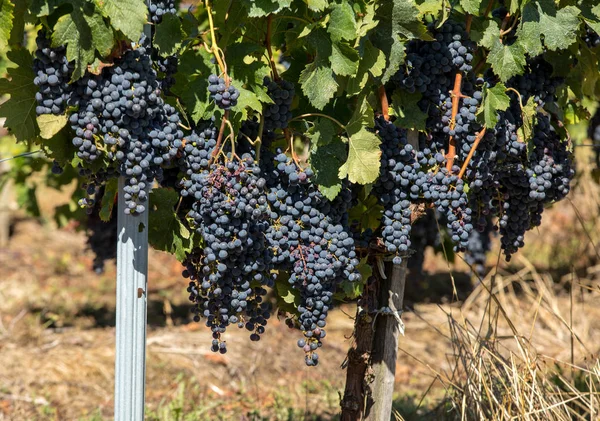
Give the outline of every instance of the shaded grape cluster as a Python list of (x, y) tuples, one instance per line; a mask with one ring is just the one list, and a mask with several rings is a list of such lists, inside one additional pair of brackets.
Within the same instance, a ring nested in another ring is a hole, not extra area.
[(175, 1), (167, 1), (161, 0), (159, 1), (155, 0), (151, 0), (149, 6), (150, 19), (152, 23), (158, 24), (158, 23), (162, 22), (163, 17), (167, 14), (176, 14), (177, 10), (175, 6)]
[(211, 98), (219, 108), (226, 110), (236, 106), (239, 95), (239, 90), (232, 85), (227, 86), (225, 80), (213, 74), (209, 76), (208, 80), (209, 84), (208, 89)]
[(273, 101), (273, 104), (267, 104), (263, 110), (264, 124), (264, 129), (269, 130), (282, 129), (287, 128), (289, 120), (292, 118), (291, 107), (295, 93), (294, 85), (288, 81), (282, 80), (274, 81), (265, 76), (263, 84), (267, 89), (267, 93)]
[(71, 85), (69, 85), (73, 69), (73, 65), (66, 59), (66, 47), (62, 46), (56, 48), (52, 48), (44, 30), (40, 30), (37, 35), (36, 40), (37, 47), (33, 64), (35, 77), (33, 82), (38, 89), (36, 96), (37, 105), (36, 110), (36, 115), (50, 114), (59, 115), (64, 113), (67, 103), (71, 93)]

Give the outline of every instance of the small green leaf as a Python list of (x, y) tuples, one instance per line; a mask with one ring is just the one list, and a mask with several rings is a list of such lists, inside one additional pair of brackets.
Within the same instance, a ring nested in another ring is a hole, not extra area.
[[(148, 16), (148, 9), (144, 0), (94, 0), (102, 15), (109, 18), (112, 26), (123, 33), (129, 40), (137, 41), (143, 31), (143, 26), (147, 20)], [(168, 14), (164, 16), (166, 18), (173, 15)]]
[(315, 124), (309, 132), (309, 137), (313, 148), (327, 145), (331, 143), (336, 133), (336, 128), (333, 122), (328, 119), (321, 118), (316, 120)]
[(261, 17), (266, 16), (272, 13), (277, 13), (282, 10), (291, 6), (292, 0), (245, 0), (249, 11), (249, 17)]
[(537, 105), (533, 98), (529, 98), (528, 102), (521, 109), (523, 124), (518, 130), (519, 140), (527, 144), (527, 150), (529, 155), (533, 150), (533, 138), (532, 134), (537, 121)]
[(182, 261), (191, 250), (193, 246), (192, 234), (176, 215), (175, 208), (179, 199), (179, 195), (175, 190), (166, 188), (158, 188), (151, 191), (150, 196), (149, 223), (148, 236), (149, 242), (155, 249), (167, 252), (175, 255), (178, 260)]
[(346, 0), (344, 0), (339, 4), (333, 4), (329, 24), (327, 29), (330, 34), (333, 41), (348, 40), (352, 40), (356, 38), (357, 28), (354, 11), (350, 5)]
[(99, 214), (102, 221), (106, 222), (110, 221), (112, 212), (115, 204), (115, 199), (118, 193), (118, 178), (114, 178), (105, 183), (105, 187), (104, 194), (101, 200), (101, 208)]
[(359, 94), (366, 85), (370, 75), (377, 77), (381, 76), (386, 66), (386, 59), (384, 53), (373, 45), (370, 41), (365, 40), (362, 55), (355, 77), (348, 81), (347, 92), (350, 96)]
[(36, 123), (36, 104), (35, 95), (37, 92), (37, 87), (33, 84), (34, 74), (32, 65), (33, 59), (31, 55), (26, 49), (16, 48), (7, 53), (7, 58), (19, 67), (8, 69), (8, 79), (0, 79), (0, 92), (10, 95), (10, 99), (0, 104), (0, 116), (6, 117), (5, 125), (16, 138), (17, 141), (26, 141), (34, 139), (38, 134), (38, 127)]
[(510, 104), (510, 98), (506, 93), (506, 85), (499, 83), (490, 89), (484, 86), (483, 97), (483, 109), (484, 119), (486, 127), (491, 128), (495, 127), (498, 120), (497, 112), (506, 110)]
[(379, 174), (381, 151), (379, 147), (381, 142), (378, 136), (364, 128), (362, 128), (355, 132), (349, 133), (348, 144), (349, 142), (348, 160), (339, 168), (339, 178), (348, 178), (351, 182), (361, 184), (366, 184), (374, 182), (377, 178)]
[(315, 145), (311, 150), (310, 160), (311, 166), (315, 173), (314, 183), (318, 185), (319, 189), (328, 200), (334, 200), (341, 190), (341, 181), (338, 174), (340, 168), (347, 158), (346, 145), (338, 138), (336, 138), (328, 144), (322, 145)]
[(478, 40), (478, 45), (482, 46), (490, 50), (494, 44), (494, 41), (500, 37), (500, 29), (497, 22), (492, 20), (488, 20), (484, 24), (483, 34), (480, 40)]
[(304, 0), (304, 1), (307, 5), (309, 9), (318, 12), (320, 12), (324, 10), (328, 7), (328, 1), (326, 0)]
[(87, 65), (93, 63), (95, 58), (95, 51), (98, 51), (101, 56), (107, 56), (110, 52), (113, 46), (113, 33), (111, 29), (107, 27), (102, 16), (95, 13), (89, 13), (82, 8), (90, 6), (86, 3), (82, 4), (81, 1), (74, 1), (72, 13), (61, 16), (54, 27), (54, 31), (52, 35), (52, 46), (55, 47), (67, 45), (66, 56), (69, 61), (74, 61), (75, 66), (73, 73), (73, 80), (77, 80), (85, 74)]
[(479, 15), (479, 11), (482, 1), (483, 0), (460, 0), (460, 4), (466, 13), (468, 13), (476, 16)]
[(10, 0), (0, 0), (0, 53), (6, 52), (8, 48), (11, 33), (13, 26), (14, 15), (13, 17), (14, 4)]
[(518, 41), (508, 46), (501, 43), (499, 37), (493, 41), (494, 42), (488, 55), (487, 61), (492, 67), (494, 71), (500, 78), (504, 83), (513, 76), (518, 74), (522, 74), (526, 61), (524, 49)]
[(50, 139), (59, 132), (62, 128), (66, 126), (69, 117), (65, 114), (58, 115), (48, 114), (39, 115), (36, 119), (38, 125), (40, 129), (40, 136), (44, 139)]
[(300, 75), (299, 81), (303, 92), (314, 107), (321, 110), (327, 105), (337, 90), (338, 84), (334, 76), (332, 69), (326, 66), (314, 62), (307, 65)]
[(425, 125), (427, 118), (427, 114), (421, 111), (418, 103), (422, 96), (419, 92), (410, 93), (402, 90), (396, 90), (392, 96), (392, 109), (397, 118), (397, 120), (393, 123), (400, 127), (423, 131), (426, 129)]
[(163, 18), (162, 22), (156, 26), (156, 32), (154, 38), (154, 45), (159, 50), (162, 55), (167, 56), (175, 54), (179, 49), (183, 40), (186, 36), (182, 28), (181, 21), (177, 16), (170, 14), (166, 14)]
[(346, 44), (340, 43), (334, 43), (332, 49), (332, 54), (330, 58), (332, 69), (337, 75), (346, 76), (351, 76), (357, 73), (359, 63), (359, 54), (355, 49)]

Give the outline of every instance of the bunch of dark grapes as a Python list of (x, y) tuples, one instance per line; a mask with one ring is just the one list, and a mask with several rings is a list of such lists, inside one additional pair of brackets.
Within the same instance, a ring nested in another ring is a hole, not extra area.
[(411, 245), (410, 239), (411, 225), (411, 202), (419, 198), (420, 189), (419, 185), (425, 174), (420, 169), (420, 165), (415, 158), (415, 153), (411, 144), (407, 142), (406, 131), (397, 127), (391, 122), (387, 121), (382, 117), (378, 117), (375, 122), (375, 129), (381, 140), (381, 149), (382, 153), (381, 160), (380, 175), (373, 189), (384, 208), (382, 219), (382, 234), (385, 246), (388, 252), (395, 254), (394, 264), (400, 264), (403, 256), (408, 252)]
[(71, 101), (80, 108), (70, 116), (71, 126), (75, 133), (73, 143), (78, 149), (77, 155), (86, 162), (91, 163), (103, 154), (116, 165), (117, 173), (125, 177), (127, 182), (124, 191), (127, 206), (125, 213), (140, 214), (146, 210), (147, 191), (154, 178), (161, 178), (161, 166), (169, 163), (177, 154), (184, 133), (178, 128), (179, 116), (175, 109), (162, 99), (156, 75), (145, 47), (141, 46), (128, 51), (112, 66), (104, 69), (100, 75), (87, 75), (78, 80)]
[(209, 76), (208, 80), (209, 84), (208, 89), (211, 99), (214, 100), (217, 106), (222, 109), (227, 110), (237, 105), (237, 101), (239, 97), (239, 90), (232, 85), (227, 86), (225, 80), (213, 74)]
[(235, 324), (252, 332), (250, 338), (255, 341), (259, 340), (270, 315), (269, 305), (264, 299), (267, 287), (273, 287), (271, 252), (265, 235), (270, 226), (265, 181), (260, 175), (261, 171), (249, 154), (243, 154), (240, 160), (213, 156), (217, 134), (213, 124), (208, 124), (206, 128), (186, 137), (180, 164), (185, 174), (182, 184), (181, 195), (195, 199), (188, 215), (203, 240), (204, 248), (195, 250), (185, 261), (184, 276), (190, 278), (188, 291), (193, 302), (196, 322), (203, 317), (213, 333), (212, 351), (226, 353), (226, 343), (222, 337), (229, 325)]
[(486, 258), (489, 251), (491, 250), (492, 236), (495, 232), (495, 227), (491, 218), (487, 218), (485, 226), (483, 228), (472, 231), (464, 255), (465, 260), (471, 267), (474, 274), (481, 278), (485, 276), (486, 272)]
[(344, 216), (350, 204), (351, 196), (349, 190), (342, 194), (333, 203), (326, 199), (311, 181), (314, 172), (309, 168), (303, 169), (284, 154), (280, 153), (274, 157), (276, 165), (272, 169), (278, 176), (270, 178), (274, 182), (267, 196), (271, 211), (270, 219), (274, 222), (267, 233), (267, 238), (271, 245), (275, 267), (290, 272), (289, 282), (293, 288), (300, 292), (301, 302), (298, 307), (300, 327), (304, 333), (304, 337), (298, 341), (298, 346), (305, 350), (305, 363), (310, 366), (318, 364), (318, 355), (316, 350), (323, 345), (321, 341), (325, 336), (326, 317), (333, 304), (333, 294), (341, 280), (358, 281), (360, 276), (356, 269), (359, 262), (356, 257), (354, 240), (346, 225)]
[(272, 81), (269, 77), (265, 77), (263, 82), (267, 89), (267, 93), (273, 101), (273, 104), (267, 104), (263, 110), (264, 122), (264, 129), (269, 130), (282, 129), (287, 128), (289, 120), (293, 117), (290, 109), (294, 98), (295, 93), (294, 84), (284, 80)]
[(586, 44), (589, 48), (594, 48), (600, 45), (600, 35), (588, 26), (586, 26), (585, 31), (585, 33), (583, 39)]
[(174, 76), (178, 70), (178, 57), (175, 55), (169, 55), (171, 56), (164, 57), (158, 56), (155, 60), (155, 62), (161, 75), (159, 79), (160, 87), (163, 93), (168, 94), (170, 93), (170, 88), (175, 84), (175, 80)]
[(159, 1), (155, 0), (151, 0), (149, 5), (150, 19), (152, 23), (157, 24), (162, 22), (163, 16), (167, 14), (176, 14), (177, 10), (175, 7), (175, 1), (165, 1), (163, 0)]
[(56, 48), (52, 48), (44, 30), (39, 30), (36, 40), (37, 48), (35, 52), (35, 58), (33, 62), (35, 76), (34, 83), (38, 90), (36, 97), (37, 104), (36, 109), (36, 115), (49, 114), (59, 115), (63, 113), (67, 104), (71, 91), (71, 87), (69, 83), (73, 69), (73, 65), (67, 61), (66, 54), (66, 47), (62, 46)]

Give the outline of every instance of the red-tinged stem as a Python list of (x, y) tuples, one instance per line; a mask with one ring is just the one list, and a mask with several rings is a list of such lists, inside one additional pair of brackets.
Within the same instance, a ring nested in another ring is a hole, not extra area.
[(462, 166), (457, 178), (461, 179), (466, 171), (467, 167), (475, 152), (481, 140), (485, 134), (486, 132), (486, 127), (483, 127), (481, 131), (478, 133), (466, 159)]
[(389, 113), (389, 104), (386, 92), (385, 90), (385, 86), (381, 85), (379, 88), (378, 92), (381, 105), (382, 113), (383, 116), (386, 121), (389, 121), (390, 118)]

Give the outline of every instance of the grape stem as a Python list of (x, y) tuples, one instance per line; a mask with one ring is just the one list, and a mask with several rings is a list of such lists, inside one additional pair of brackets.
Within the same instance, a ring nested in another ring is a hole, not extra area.
[(389, 104), (387, 96), (384, 85), (381, 85), (378, 90), (379, 99), (381, 104), (382, 114), (385, 120), (389, 121), (390, 118), (389, 113)]
[(461, 179), (466, 171), (467, 167), (475, 152), (481, 140), (485, 134), (486, 132), (486, 128), (485, 125), (479, 133), (478, 133), (465, 161), (462, 166), (458, 175), (458, 178)]
[[(450, 122), (450, 130), (454, 130), (456, 121), (456, 116), (458, 112), (460, 101), (464, 96), (461, 91), (462, 81), (462, 74), (460, 70), (458, 70), (455, 76), (455, 80), (453, 89), (450, 93), (452, 98), (452, 112)], [(450, 174), (456, 155), (456, 142), (453, 136), (449, 136), (448, 151), (446, 155), (447, 162), (446, 163), (446, 168)], [(465, 30), (469, 34), (472, 20), (472, 15), (468, 14), (466, 20)]]
[(288, 147), (290, 151), (292, 158), (295, 164), (300, 168), (299, 160), (295, 152), (294, 146), (293, 143), (293, 135), (292, 137), (290, 131), (288, 128), (284, 129), (284, 134), (288, 143)]
[(272, 15), (270, 14), (267, 19), (267, 30), (265, 42), (271, 68), (273, 76), (273, 81), (278, 81), (280, 78), (277, 71), (275, 62), (274, 61), (271, 48), (272, 24)]
[(345, 131), (346, 130), (346, 126), (344, 125), (336, 119), (330, 116), (320, 113), (307, 113), (298, 116), (291, 119), (290, 122), (300, 120), (307, 117), (321, 117), (326, 118), (332, 121)]
[(212, 16), (212, 9), (210, 5), (209, 0), (206, 0), (205, 3), (206, 8), (209, 22), (211, 37), (211, 47), (210, 52), (213, 53), (221, 71), (224, 75), (225, 80), (228, 85), (229, 79), (227, 76), (227, 69), (226, 65), (221, 56), (222, 52), (217, 44), (215, 32), (214, 24)]
[(484, 13), (483, 17), (485, 20), (491, 11), (495, 2), (495, 0), (490, 0), (486, 9)]
[(218, 154), (221, 148), (221, 144), (223, 140), (223, 137), (225, 129), (229, 115), (229, 110), (225, 110), (221, 123), (218, 136), (217, 138), (217, 142), (214, 149), (213, 150), (210, 162), (211, 165), (215, 158)]

